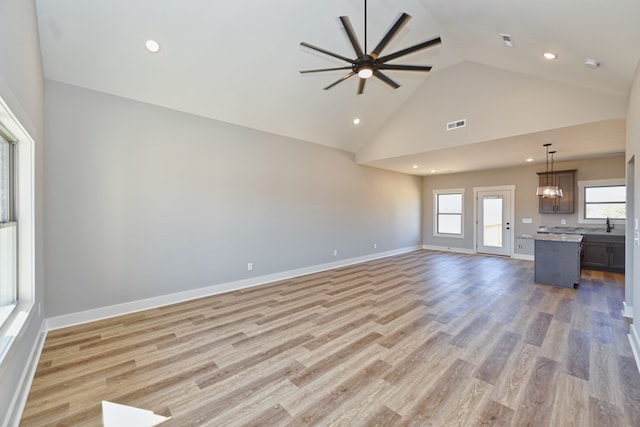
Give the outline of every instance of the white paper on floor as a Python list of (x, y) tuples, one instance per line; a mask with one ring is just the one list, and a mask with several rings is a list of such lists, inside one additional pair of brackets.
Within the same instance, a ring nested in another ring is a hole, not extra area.
[(102, 401), (103, 423), (104, 427), (150, 427), (155, 426), (169, 419), (171, 417), (166, 417), (155, 414), (151, 411), (106, 401)]

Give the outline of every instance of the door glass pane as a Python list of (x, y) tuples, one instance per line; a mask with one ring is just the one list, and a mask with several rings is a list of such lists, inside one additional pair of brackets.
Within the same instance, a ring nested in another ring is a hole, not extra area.
[(503, 199), (500, 197), (485, 197), (483, 200), (483, 245), (487, 247), (502, 247), (503, 233), (503, 229), (502, 224), (503, 220), (502, 216), (503, 208)]

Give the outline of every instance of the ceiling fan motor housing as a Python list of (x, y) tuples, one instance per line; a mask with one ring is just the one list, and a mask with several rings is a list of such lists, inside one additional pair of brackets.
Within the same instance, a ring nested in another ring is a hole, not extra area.
[(362, 69), (369, 69), (375, 72), (378, 68), (378, 64), (372, 56), (368, 55), (364, 55), (356, 60), (353, 66), (353, 70), (357, 73)]

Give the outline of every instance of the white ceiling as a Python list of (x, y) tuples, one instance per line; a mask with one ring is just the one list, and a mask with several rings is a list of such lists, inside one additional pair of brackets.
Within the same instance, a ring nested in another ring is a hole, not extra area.
[[(396, 91), (375, 78), (367, 82), (364, 95), (356, 95), (357, 81), (355, 76), (327, 91), (321, 89), (346, 73), (341, 71), (301, 75), (298, 70), (343, 66), (348, 64), (298, 45), (301, 40), (348, 57), (356, 56), (337, 18), (348, 15), (362, 43), (364, 27), (364, 0), (214, 0), (112, 0), (101, 2), (74, 0), (37, 0), (45, 78), (353, 152), (366, 164), (416, 174), (428, 174), (430, 170), (459, 171), (514, 165), (529, 155), (544, 161), (542, 144), (552, 139), (560, 160), (624, 152), (624, 117), (615, 107), (609, 115), (591, 110), (550, 126), (529, 119), (530, 125), (515, 127), (487, 140), (466, 139), (450, 147), (443, 146), (443, 138), (426, 128), (423, 142), (417, 148), (396, 146), (393, 141), (407, 140), (406, 129), (416, 134), (419, 122), (404, 128), (408, 109), (447, 109), (447, 117), (460, 118), (474, 113), (464, 110), (466, 92), (456, 93), (468, 79), (445, 79), (456, 70), (465, 69), (471, 74), (480, 67), (546, 84), (566, 86), (573, 94), (584, 92), (592, 104), (625, 104), (640, 54), (640, 1), (636, 0), (466, 0), (369, 0), (367, 46), (370, 51), (403, 11), (413, 16), (383, 52), (388, 54), (440, 35), (443, 44), (396, 59), (393, 63), (434, 66), (430, 73), (391, 71), (386, 73), (402, 86)], [(150, 54), (144, 48), (144, 40), (151, 38), (161, 43), (160, 53)], [(603, 64), (595, 70), (584, 67), (586, 58), (596, 58)], [(512, 35), (515, 48), (505, 47), (499, 33)], [(541, 59), (544, 51), (556, 52), (558, 58), (551, 62)], [(458, 93), (454, 106), (444, 94)], [(381, 155), (367, 156), (373, 145)], [(354, 116), (363, 119), (359, 126), (352, 125)], [(413, 163), (422, 165), (418, 171), (410, 168)], [(574, 109), (581, 109), (577, 95)], [(473, 134), (472, 121), (466, 132)]]

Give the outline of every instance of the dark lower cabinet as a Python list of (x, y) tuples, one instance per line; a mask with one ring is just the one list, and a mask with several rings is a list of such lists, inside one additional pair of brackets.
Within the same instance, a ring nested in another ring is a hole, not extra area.
[(583, 242), (583, 252), (581, 264), (583, 268), (619, 272), (624, 272), (625, 268), (625, 240), (624, 236), (618, 236), (584, 235)]
[(609, 247), (610, 261), (610, 269), (617, 271), (624, 272), (625, 268), (625, 248), (624, 237), (621, 242), (612, 242)]

